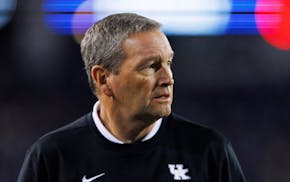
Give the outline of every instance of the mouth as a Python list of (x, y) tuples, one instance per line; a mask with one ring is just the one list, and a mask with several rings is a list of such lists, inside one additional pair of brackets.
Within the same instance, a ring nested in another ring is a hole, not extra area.
[(153, 98), (153, 99), (158, 102), (170, 102), (171, 100), (170, 94), (160, 94), (156, 96)]

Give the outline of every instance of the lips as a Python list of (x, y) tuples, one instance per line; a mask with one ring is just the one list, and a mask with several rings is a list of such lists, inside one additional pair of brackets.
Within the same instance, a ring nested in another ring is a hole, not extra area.
[(158, 101), (159, 102), (167, 102), (171, 101), (171, 99), (170, 94), (166, 93), (159, 93), (161, 94), (157, 94), (154, 96), (154, 100)]
[(166, 98), (170, 97), (170, 94), (160, 94), (154, 97), (155, 98)]

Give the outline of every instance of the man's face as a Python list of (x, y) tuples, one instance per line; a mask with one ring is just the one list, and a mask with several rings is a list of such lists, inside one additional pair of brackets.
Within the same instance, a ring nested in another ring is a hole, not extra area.
[(173, 96), (173, 76), (171, 66), (173, 55), (172, 49), (167, 39), (163, 33), (157, 29), (152, 31), (137, 33), (132, 35), (124, 41), (123, 48), (126, 54), (126, 57), (119, 70), (119, 74), (111, 74), (110, 86), (112, 90), (117, 107), (125, 113), (138, 119), (152, 118), (157, 119), (161, 117), (168, 116), (171, 112), (171, 107)]

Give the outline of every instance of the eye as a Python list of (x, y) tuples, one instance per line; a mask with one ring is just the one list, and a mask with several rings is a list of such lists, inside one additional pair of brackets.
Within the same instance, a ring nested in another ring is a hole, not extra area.
[(167, 63), (168, 66), (171, 67), (172, 67), (173, 63), (172, 59), (171, 61), (170, 59)]
[(161, 66), (160, 62), (155, 62), (151, 64), (150, 63), (150, 68), (154, 69), (154, 71), (155, 71), (159, 70)]
[(151, 64), (150, 63), (150, 68), (153, 68), (154, 69), (158, 66), (156, 62), (155, 62)]
[(161, 63), (158, 61), (154, 61), (150, 62), (144, 65), (140, 70), (141, 72), (147, 75), (152, 74), (153, 74), (158, 71), (161, 67)]
[(156, 61), (153, 62), (153, 61), (149, 63), (148, 63), (145, 65), (144, 65), (143, 69), (155, 69), (153, 70), (158, 69), (161, 67), (161, 66), (159, 62), (158, 61), (154, 62)]

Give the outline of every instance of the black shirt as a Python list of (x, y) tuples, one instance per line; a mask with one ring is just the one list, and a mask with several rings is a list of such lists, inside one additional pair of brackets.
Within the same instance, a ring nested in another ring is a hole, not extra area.
[(183, 181), (206, 182), (244, 182), (245, 180), (241, 168), (231, 145), (227, 139), (217, 132), (207, 128), (188, 121), (174, 114), (164, 118), (160, 128), (156, 135), (147, 141), (128, 144), (117, 144), (109, 141), (99, 132), (94, 124), (91, 112), (82, 117), (70, 124), (54, 131), (42, 137), (28, 150), (18, 178), (18, 182), (97, 182), (101, 181), (108, 182), (160, 182)]

